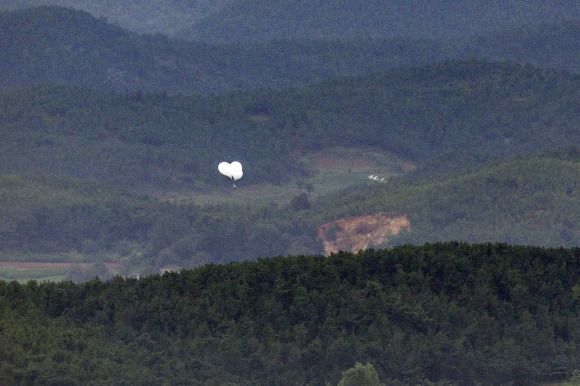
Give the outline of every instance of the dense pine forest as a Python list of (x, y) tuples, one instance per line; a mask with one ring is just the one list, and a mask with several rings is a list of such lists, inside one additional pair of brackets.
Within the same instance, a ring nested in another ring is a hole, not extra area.
[(420, 246), (405, 245), (388, 249), (320, 256), (289, 256), (220, 265), (211, 264), (195, 269), (137, 279), (94, 280), (81, 284), (0, 282), (0, 323), (1, 383), (6, 384), (226, 384), (337, 384), (344, 371), (359, 363), (369, 363), (385, 384), (533, 384), (570, 379), (580, 367), (580, 282), (580, 251), (573, 249), (512, 246), (497, 243), (471, 244), (453, 242)]

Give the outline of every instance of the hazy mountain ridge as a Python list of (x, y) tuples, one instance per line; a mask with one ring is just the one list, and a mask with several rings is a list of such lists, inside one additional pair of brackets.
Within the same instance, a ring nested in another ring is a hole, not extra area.
[(240, 0), (208, 17), (193, 26), (190, 32), (184, 32), (179, 36), (199, 40), (228, 42), (233, 40), (240, 41), (258, 41), (282, 39), (312, 38), (316, 39), (383, 38), (399, 37), (428, 39), (444, 39), (465, 37), (471, 35), (484, 34), (512, 27), (580, 19), (580, 5), (574, 2), (550, 1), (470, 1), (448, 2), (412, 1), (367, 1), (362, 4), (355, 1), (328, 2), (300, 0), (280, 0), (258, 5), (250, 0)]
[(53, 5), (81, 10), (90, 13), (98, 18), (105, 19), (116, 25), (129, 30), (142, 33), (160, 33), (168, 35), (172, 35), (193, 24), (233, 2), (233, 0), (197, 0), (193, 1), (183, 0), (161, 1), (151, 0), (101, 1), (85, 0), (7, 0), (0, 6), (0, 10), (9, 10), (22, 9), (47, 5)]
[[(5, 74), (0, 81), (0, 88), (27, 86), (33, 84), (75, 84), (102, 90), (133, 91), (138, 90), (177, 93), (211, 93), (265, 87), (293, 87), (310, 82), (339, 75), (348, 75), (374, 71), (398, 65), (424, 62), (433, 58), (436, 52), (424, 42), (408, 46), (397, 41), (390, 42), (384, 41), (369, 42), (362, 46), (356, 42), (326, 43), (304, 42), (241, 46), (219, 46), (171, 40), (159, 35), (140, 35), (126, 31), (79, 11), (55, 7), (43, 7), (0, 14), (0, 43), (6, 50), (0, 61), (0, 67)], [(345, 51), (353, 54), (345, 56)]]
[(278, 0), (258, 4), (250, 0), (189, 1), (179, 0), (164, 2), (153, 0), (110, 1), (102, 2), (91, 0), (11, 0), (0, 5), (0, 10), (22, 8), (48, 4), (84, 10), (100, 18), (105, 18), (120, 26), (137, 32), (160, 33), (196, 40), (231, 42), (236, 41), (306, 38), (313, 39), (385, 38), (400, 37), (425, 38), (454, 38), (487, 33), (517, 26), (552, 23), (580, 19), (580, 7), (577, 3), (557, 0), (541, 1), (495, 0), (482, 2), (477, 0), (444, 2), (391, 0), (387, 1), (369, 1), (362, 3), (354, 1), (330, 1)]
[(580, 27), (576, 22), (513, 30), (487, 38), (448, 41), (396, 39), (389, 40), (293, 41), (229, 45), (212, 45), (172, 40), (160, 35), (141, 35), (124, 30), (94, 18), (88, 13), (55, 7), (43, 7), (21, 11), (0, 13), (0, 45), (4, 48), (0, 63), (3, 75), (0, 81), (0, 89), (13, 88), (38, 84), (72, 84), (100, 90), (165, 92), (172, 93), (216, 93), (244, 89), (295, 87), (333, 77), (366, 74), (392, 68), (459, 58), (481, 57), (502, 58), (576, 72), (580, 72), (580, 58), (572, 53), (580, 40)]

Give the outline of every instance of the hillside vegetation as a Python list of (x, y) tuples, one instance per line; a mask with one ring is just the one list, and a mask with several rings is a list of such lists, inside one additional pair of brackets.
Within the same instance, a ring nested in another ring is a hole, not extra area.
[(194, 270), (136, 279), (115, 278), (106, 282), (95, 280), (83, 284), (30, 282), (26, 284), (0, 282), (0, 356), (0, 381), (4, 384), (84, 384), (123, 383), (155, 385), (169, 383), (228, 384), (337, 384), (343, 371), (359, 363), (371, 363), (382, 381), (391, 384), (531, 384), (570, 379), (580, 367), (579, 293), (580, 254), (577, 249), (548, 249), (491, 244), (448, 243), (398, 247), (388, 250), (368, 250), (359, 254), (341, 253), (326, 257), (292, 256), (223, 265), (208, 265)]
[(575, 75), (511, 64), (482, 61), (466, 61), (394, 70), (356, 78), (342, 78), (296, 89), (280, 91), (256, 91), (208, 97), (137, 93), (124, 94), (102, 93), (72, 87), (37, 87), (0, 92), (0, 150), (5, 161), (0, 166), (1, 174), (25, 174), (38, 173), (92, 179), (147, 191), (208, 190), (221, 183), (215, 172), (216, 165), (223, 160), (238, 160), (244, 164), (244, 185), (267, 182), (280, 184), (308, 174), (308, 165), (299, 162), (301, 152), (318, 151), (335, 146), (382, 149), (406, 160), (427, 164), (430, 159), (453, 160), (460, 154), (469, 163), (491, 157), (508, 157), (537, 150), (580, 144), (579, 130), (580, 78)]
[(170, 94), (183, 93), (221, 93), (226, 91), (265, 88), (289, 88), (339, 76), (367, 74), (392, 68), (453, 59), (485, 58), (504, 59), (576, 72), (580, 72), (580, 60), (574, 53), (580, 39), (579, 21), (553, 23), (525, 26), (518, 29), (496, 30), (494, 35), (448, 40), (421, 39), (394, 36), (323, 40), (308, 38), (297, 40), (281, 40), (250, 43), (211, 44), (173, 40), (163, 35), (139, 35), (95, 18), (90, 13), (55, 7), (42, 7), (31, 9), (0, 13), (0, 45), (4, 52), (0, 59), (0, 89), (14, 88), (42, 84), (65, 84), (87, 87), (98, 90), (166, 92)]
[(418, 182), (394, 182), (387, 184), (380, 184), (364, 189), (360, 188), (345, 190), (339, 195), (328, 197), (312, 206), (324, 216), (322, 220), (385, 211), (395, 214), (405, 214), (411, 223), (412, 231), (389, 240), (389, 244), (408, 243), (421, 244), (428, 241), (449, 240), (454, 239), (472, 242), (501, 241), (514, 244), (551, 245), (576, 246), (580, 239), (580, 195), (580, 166), (578, 148), (563, 148), (550, 155), (526, 157), (484, 166), (456, 176)]
[(406, 243), (421, 244), (430, 241), (461, 240), (471, 242), (501, 241), (516, 244), (574, 247), (580, 239), (580, 172), (580, 158), (577, 148), (564, 148), (555, 153), (525, 157), (474, 168), (459, 175), (421, 181), (404, 178), (391, 179), (389, 183), (378, 183), (368, 180), (337, 194), (310, 195), (304, 192), (288, 200), (235, 203), (220, 202), (213, 205), (197, 205), (187, 201), (164, 202), (111, 189), (96, 189), (94, 183), (41, 178), (7, 177), (0, 179), (1, 195), (4, 204), (0, 213), (2, 225), (0, 250), (4, 260), (99, 262), (114, 261), (123, 265), (121, 273), (128, 274), (157, 272), (161, 268), (187, 268), (215, 262), (254, 260), (260, 257), (297, 254), (312, 255), (324, 252), (318, 229), (323, 225), (340, 219), (377, 213), (387, 213), (408, 218), (410, 229), (387, 239), (380, 246), (391, 246)]
[[(145, 273), (168, 267), (193, 267), (205, 263), (251, 260), (267, 256), (322, 253), (322, 242), (317, 239), (319, 226), (349, 216), (386, 212), (408, 217), (411, 230), (386, 241), (385, 245), (438, 240), (493, 241), (550, 246), (573, 246), (578, 244), (578, 164), (579, 76), (520, 65), (482, 61), (465, 61), (394, 70), (356, 78), (343, 78), (291, 90), (267, 90), (209, 96), (175, 96), (137, 92), (128, 94), (104, 93), (66, 86), (44, 86), (0, 92), (0, 167), (3, 204), (2, 209), (1, 250), (5, 260), (64, 261), (72, 257), (83, 262), (115, 261), (123, 264), (122, 273)], [(218, 162), (238, 160), (244, 164), (244, 175), (235, 194), (217, 171)], [(346, 158), (341, 170), (318, 164), (313, 154), (331, 155), (331, 149), (343, 149)], [(366, 174), (387, 171), (388, 184), (370, 181)], [(275, 198), (260, 194), (260, 189), (269, 186), (284, 192)], [(405, 165), (417, 164), (416, 171), (408, 173)], [(542, 149), (558, 152), (537, 154)], [(354, 167), (363, 161), (365, 169)]]

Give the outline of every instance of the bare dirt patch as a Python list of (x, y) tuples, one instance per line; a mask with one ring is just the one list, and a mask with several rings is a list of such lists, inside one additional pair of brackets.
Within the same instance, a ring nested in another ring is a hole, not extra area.
[(397, 216), (393, 216), (384, 212), (376, 213), (376, 214), (346, 218), (322, 225), (319, 229), (318, 236), (323, 240), (324, 248), (326, 254), (337, 252), (341, 250), (354, 252), (387, 242), (389, 238), (398, 234), (403, 230), (411, 231), (411, 225), (409, 220), (405, 215)]
[(338, 171), (363, 172), (361, 173), (376, 172), (383, 173), (387, 175), (395, 175), (404, 172), (403, 164), (413, 165), (405, 162), (398, 157), (391, 153), (382, 151), (378, 149), (361, 149), (337, 147), (332, 147), (317, 152), (313, 152), (302, 155), (301, 159), (309, 163), (313, 170), (320, 172)]

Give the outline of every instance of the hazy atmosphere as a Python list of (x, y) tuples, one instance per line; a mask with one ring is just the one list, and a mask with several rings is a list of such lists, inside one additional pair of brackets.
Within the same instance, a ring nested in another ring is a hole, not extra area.
[(261, 4), (247, 0), (185, 1), (8, 0), (0, 3), (0, 358), (0, 384), (142, 384), (417, 385), (521, 384), (574, 385), (580, 382), (580, 104), (580, 1), (327, 1), (277, 0)]

